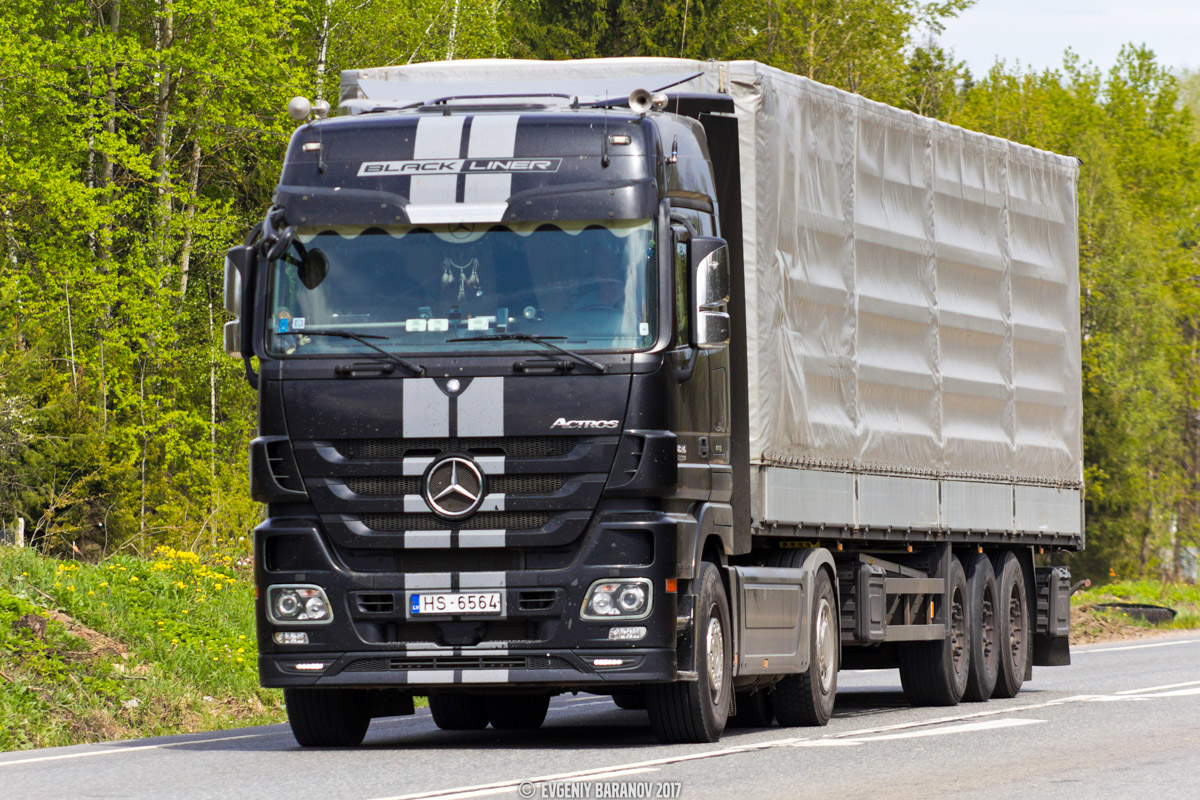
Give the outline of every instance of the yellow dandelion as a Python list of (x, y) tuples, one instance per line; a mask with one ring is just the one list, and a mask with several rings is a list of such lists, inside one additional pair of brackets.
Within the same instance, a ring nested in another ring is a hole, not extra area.
[(135, 575), (130, 577), (131, 582), (138, 582), (139, 578)]
[(94, 592), (93, 590), (89, 590), (87, 594), (89, 595), (87, 596), (94, 596)]
[(189, 612), (189, 610), (187, 609), (183, 609), (182, 612), (184, 614), (188, 614)]
[(237, 651), (239, 653), (245, 653), (244, 648), (238, 648)]
[(66, 588), (68, 588), (68, 590), (73, 592), (76, 590), (75, 589), (74, 585), (70, 585)]
[(239, 663), (243, 663), (244, 661), (245, 660), (241, 657), (239, 657), (235, 660)]
[(239, 635), (239, 640), (244, 640), (246, 639), (245, 635)]
[(104, 581), (99, 584), (99, 587), (103, 588), (108, 586), (108, 581)]

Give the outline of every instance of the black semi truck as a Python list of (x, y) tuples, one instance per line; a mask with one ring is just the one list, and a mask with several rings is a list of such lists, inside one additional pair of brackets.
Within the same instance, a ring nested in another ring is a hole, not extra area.
[(728, 724), (824, 725), (831, 716), (840, 668), (897, 667), (912, 703), (943, 706), (1016, 694), (1034, 666), (1068, 664), (1069, 573), (1039, 555), (1083, 547), (1078, 278), (1074, 160), (923, 118), (751, 62), (621, 59), (565, 62), (459, 61), (344, 72), (338, 116), (293, 101), (298, 118), (269, 214), (227, 258), (225, 343), (259, 394), (258, 436), (250, 444), (251, 493), (268, 508), (254, 535), (260, 680), (284, 691), (290, 723), (301, 745), (358, 745), (373, 718), (412, 713), (414, 696), (426, 697), (442, 729), (537, 728), (556, 693), (593, 692), (646, 712), (662, 742), (716, 741)]

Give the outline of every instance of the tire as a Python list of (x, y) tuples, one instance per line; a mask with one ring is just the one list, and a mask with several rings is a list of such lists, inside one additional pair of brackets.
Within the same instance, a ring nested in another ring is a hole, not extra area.
[(454, 731), (481, 730), (487, 727), (489, 720), (483, 699), (477, 696), (461, 694), (438, 694), (429, 696), (429, 705), (434, 722), (442, 730)]
[(822, 569), (817, 572), (814, 585), (812, 623), (809, 630), (810, 652), (809, 666), (805, 672), (789, 675), (779, 681), (770, 696), (773, 712), (782, 727), (825, 726), (831, 717), (836, 695), (840, 636), (836, 602), (831, 581), (827, 572)]
[(627, 710), (645, 710), (647, 707), (645, 693), (643, 690), (630, 691), (617, 693), (612, 694), (612, 700), (619, 708)]
[(297, 742), (303, 747), (354, 747), (360, 745), (364, 738), (371, 720), (370, 709), (363, 692), (349, 689), (328, 689), (288, 688), (283, 691), (289, 723)]
[(730, 717), (728, 723), (728, 727), (749, 728), (765, 728), (773, 725), (775, 717), (770, 697), (770, 692), (766, 688), (755, 691), (738, 692), (736, 702), (736, 714)]
[(970, 633), (970, 660), (967, 684), (963, 699), (970, 702), (985, 702), (992, 695), (998, 678), (999, 662), (999, 644), (997, 626), (997, 587), (991, 560), (985, 554), (976, 554), (969, 562), (966, 571), (968, 589)]
[(914, 706), (952, 706), (958, 704), (964, 696), (969, 675), (970, 639), (968, 589), (965, 573), (958, 557), (950, 557), (950, 589), (947, 619), (949, 629), (946, 637), (938, 641), (906, 643), (899, 648), (900, 677), (905, 694)]
[(551, 695), (489, 695), (482, 699), (487, 718), (495, 730), (535, 730), (541, 727), (546, 717)]
[(710, 562), (702, 562), (696, 583), (700, 587), (695, 616), (694, 655), (698, 680), (665, 684), (652, 684), (646, 687), (646, 700), (651, 726), (657, 738), (664, 743), (706, 743), (718, 741), (727, 724), (732, 685), (732, 641), (728, 600), (717, 567)]
[(1003, 698), (1016, 697), (1022, 686), (1031, 645), (1030, 620), (1024, 573), (1016, 556), (1011, 552), (1005, 552), (999, 556), (994, 567), (998, 592), (997, 617), (997, 626), (999, 649), (999, 664), (998, 677), (992, 697)]

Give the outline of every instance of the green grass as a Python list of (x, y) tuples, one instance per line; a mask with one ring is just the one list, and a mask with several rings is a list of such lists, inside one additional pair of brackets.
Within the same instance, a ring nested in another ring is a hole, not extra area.
[(1141, 603), (1165, 606), (1176, 610), (1177, 614), (1172, 622), (1159, 625), (1144, 624), (1150, 627), (1166, 629), (1191, 629), (1200, 628), (1200, 585), (1165, 582), (1154, 580), (1125, 581), (1091, 587), (1074, 595), (1071, 604), (1077, 606), (1120, 602)]
[[(248, 575), (227, 559), (206, 563), (190, 553), (162, 549), (152, 558), (115, 557), (98, 566), (45, 557), (32, 550), (0, 547), (0, 716), (0, 751), (278, 722), (284, 719), (281, 693), (258, 687), (253, 614), (253, 588)], [(70, 620), (49, 620), (45, 638), (12, 623), (28, 613), (50, 618), (53, 609), (67, 614)], [(71, 619), (87, 628), (70, 629)]]

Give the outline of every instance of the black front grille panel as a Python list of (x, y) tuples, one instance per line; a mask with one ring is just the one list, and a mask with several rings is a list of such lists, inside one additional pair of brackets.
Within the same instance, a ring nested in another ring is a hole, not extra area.
[[(487, 480), (487, 493), (502, 493), (508, 495), (525, 494), (548, 495), (560, 491), (570, 478), (569, 474), (533, 474), (529, 475), (509, 475), (489, 476)], [(383, 476), (379, 477), (353, 477), (345, 479), (344, 484), (354, 494), (362, 496), (379, 496), (398, 497), (421, 494), (422, 488), (422, 478), (415, 476)]]
[(454, 670), (487, 669), (570, 669), (570, 663), (564, 659), (552, 656), (448, 656), (414, 656), (383, 658), (364, 658), (352, 662), (342, 671), (349, 672), (371, 672), (405, 670)]
[(354, 625), (362, 641), (375, 645), (400, 644), (417, 646), (421, 645), (460, 646), (467, 644), (481, 644), (494, 643), (532, 645), (542, 641), (547, 637), (540, 634), (537, 620), (495, 620), (479, 623), (482, 627), (476, 638), (465, 642), (461, 639), (450, 639), (443, 631), (441, 624), (416, 621), (354, 619)]
[(447, 530), (452, 528), (460, 530), (509, 530), (516, 531), (535, 530), (545, 527), (555, 515), (551, 512), (485, 512), (476, 514), (462, 521), (451, 521), (432, 514), (406, 514), (400, 513), (362, 514), (358, 519), (372, 531), (389, 532)]
[(522, 437), (433, 438), (395, 439), (350, 439), (334, 440), (331, 445), (345, 458), (351, 460), (396, 460), (408, 457), (436, 457), (445, 453), (457, 452), (475, 455), (498, 455), (513, 458), (553, 458), (562, 457), (571, 453), (582, 439), (575, 436), (528, 436)]

